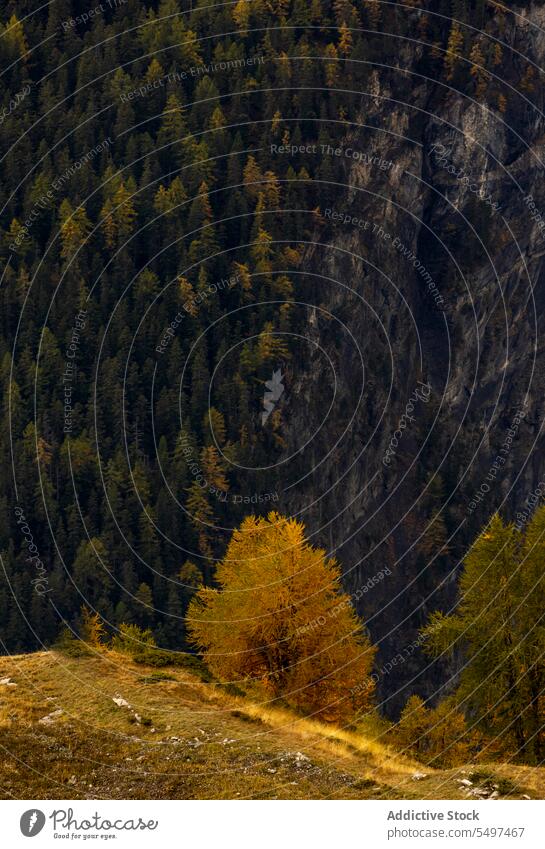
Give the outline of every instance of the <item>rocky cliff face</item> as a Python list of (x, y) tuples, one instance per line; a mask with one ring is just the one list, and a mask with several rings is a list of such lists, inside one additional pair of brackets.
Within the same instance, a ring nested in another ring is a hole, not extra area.
[(306, 299), (316, 308), (308, 310), (307, 337), (316, 343), (309, 360), (296, 367), (284, 404), (289, 454), (307, 441), (309, 412), (332, 410), (319, 431), (289, 467), (291, 484), (297, 471), (307, 476), (283, 494), (290, 511), (299, 514), (317, 541), (339, 557), (345, 571), (345, 583), (380, 647), (379, 684), (386, 711), (394, 715), (406, 698), (406, 689), (431, 695), (442, 682), (449, 689), (455, 668), (429, 666), (417, 632), (433, 609), (448, 609), (456, 600), (456, 578), (465, 549), (496, 509), (511, 517), (531, 506), (533, 492), (545, 477), (542, 431), (545, 374), (542, 335), (544, 296), (545, 214), (543, 89), (539, 70), (528, 87), (519, 83), (530, 63), (543, 64), (545, 9), (534, 4), (507, 21), (490, 20), (486, 34), (504, 42), (501, 79), (506, 101), (501, 107), (419, 74), (420, 50), (407, 43), (399, 52), (395, 68), (377, 68), (357, 119), (333, 156), (336, 178), (322, 188), (321, 221), (302, 265)]

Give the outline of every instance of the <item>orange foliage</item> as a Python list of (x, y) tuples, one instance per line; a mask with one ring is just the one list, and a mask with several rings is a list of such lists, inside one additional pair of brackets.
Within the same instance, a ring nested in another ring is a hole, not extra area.
[(374, 686), (370, 676), (375, 650), (341, 586), (341, 573), (337, 562), (306, 542), (303, 524), (272, 512), (266, 517), (248, 516), (234, 533), (223, 561), (217, 566), (216, 579), (219, 589), (202, 588), (192, 601), (187, 616), (188, 629), (195, 644), (200, 646), (211, 669), (221, 681), (247, 680), (257, 682), (273, 698), (279, 697), (296, 708), (330, 721), (343, 720), (370, 706)]

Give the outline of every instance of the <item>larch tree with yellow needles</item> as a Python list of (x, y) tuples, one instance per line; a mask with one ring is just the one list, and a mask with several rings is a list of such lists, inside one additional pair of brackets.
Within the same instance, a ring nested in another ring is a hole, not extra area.
[(506, 523), (496, 513), (473, 544), (465, 558), (460, 580), (460, 599), (454, 611), (448, 615), (435, 611), (423, 633), (428, 639), (423, 649), (431, 654), (446, 657), (462, 651), (464, 659), (455, 696), (457, 702), (476, 728), (498, 741), (517, 758), (530, 763), (541, 763), (545, 755), (545, 630), (543, 601), (545, 581), (545, 506), (539, 506), (525, 525)]
[(248, 516), (233, 534), (225, 556), (216, 571), (217, 588), (203, 587), (195, 596), (188, 610), (187, 625), (193, 642), (200, 647), (211, 670), (222, 681), (256, 682), (274, 699), (278, 698), (304, 712), (331, 721), (343, 721), (371, 706), (374, 684), (370, 677), (375, 650), (341, 585), (341, 572), (337, 561), (306, 542), (304, 524), (272, 512), (266, 517)]

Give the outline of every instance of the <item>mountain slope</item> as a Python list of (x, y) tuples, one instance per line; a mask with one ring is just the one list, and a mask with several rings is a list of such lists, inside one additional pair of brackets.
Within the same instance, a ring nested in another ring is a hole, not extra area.
[[(372, 93), (365, 91), (359, 116), (344, 142), (336, 188), (324, 187), (323, 217), (303, 262), (317, 309), (309, 332), (336, 369), (336, 415), (328, 419), (299, 461), (308, 475), (291, 493), (288, 513), (301, 515), (315, 540), (337, 554), (345, 569), (345, 588), (355, 596), (383, 662), (416, 639), (431, 610), (451, 608), (457, 598), (456, 582), (461, 558), (496, 509), (510, 518), (523, 511), (545, 476), (543, 444), (544, 351), (542, 347), (544, 259), (542, 228), (530, 202), (540, 211), (545, 205), (541, 173), (545, 139), (540, 87), (527, 91), (521, 83), (520, 57), (542, 61), (543, 4), (528, 3), (521, 14), (487, 16), (483, 39), (488, 50), (497, 49), (507, 59), (500, 75), (509, 106), (503, 113), (491, 91), (482, 99), (470, 88), (429, 72), (420, 42), (396, 40), (396, 61), (379, 65)], [(310, 440), (309, 410), (327, 408), (332, 381), (325, 379), (317, 355), (300, 374), (286, 401), (289, 433), (287, 455)], [(437, 669), (418, 651), (406, 663), (377, 684), (387, 713), (395, 716), (411, 692), (432, 696), (457, 670)], [(392, 573), (385, 581), (374, 578), (386, 562)], [(467, 73), (465, 58), (457, 71)]]
[(504, 796), (543, 798), (545, 770), (507, 765), (479, 766), (479, 779), (471, 779), (473, 769), (429, 770), (402, 756), (371, 736), (327, 726), (229, 693), (215, 684), (203, 682), (196, 674), (174, 667), (159, 670), (135, 664), (115, 653), (72, 658), (53, 651), (0, 659), (0, 740), (4, 753), (0, 770), (0, 793), (3, 798), (369, 798), (381, 799), (422, 798), (467, 798), (469, 791), (459, 780), (472, 780), (472, 788), (496, 783)]

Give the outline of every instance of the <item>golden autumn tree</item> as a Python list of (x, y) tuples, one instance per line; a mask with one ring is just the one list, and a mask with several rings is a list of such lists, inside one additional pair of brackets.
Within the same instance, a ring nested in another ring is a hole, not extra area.
[(352, 34), (350, 30), (343, 21), (339, 29), (339, 51), (342, 55), (346, 57), (350, 54), (352, 50), (353, 42)]
[(3, 43), (4, 49), (7, 50), (9, 56), (15, 58), (22, 58), (26, 60), (28, 51), (28, 46), (26, 40), (22, 22), (17, 17), (14, 13), (5, 26), (0, 25), (0, 37)]
[(325, 55), (326, 61), (324, 67), (324, 69), (326, 84), (329, 88), (334, 88), (338, 80), (339, 74), (338, 51), (334, 44), (330, 43), (325, 47)]
[(217, 588), (203, 587), (192, 600), (187, 616), (187, 625), (193, 642), (200, 647), (211, 670), (223, 681), (244, 680), (258, 683), (272, 698), (281, 698), (296, 708), (330, 721), (341, 721), (370, 706), (374, 687), (370, 676), (375, 650), (341, 585), (341, 572), (337, 561), (307, 542), (303, 523), (272, 512), (266, 517), (248, 516), (233, 534), (225, 556), (216, 571)]
[(186, 313), (193, 317), (195, 317), (198, 313), (198, 308), (196, 302), (196, 293), (190, 281), (185, 276), (180, 276), (178, 279), (180, 295), (182, 300), (182, 307)]
[(482, 99), (485, 93), (490, 78), (485, 66), (486, 60), (480, 42), (476, 41), (471, 50), (469, 59), (471, 64), (470, 74), (475, 82), (475, 91), (477, 99)]
[(132, 196), (136, 186), (127, 187), (124, 183), (120, 182), (112, 196), (107, 198), (101, 210), (100, 215), (105, 241), (108, 248), (114, 248), (118, 243), (127, 240), (133, 229), (137, 215), (133, 205)]
[(91, 225), (83, 206), (79, 206), (74, 210), (68, 199), (64, 199), (60, 207), (61, 256), (64, 258), (69, 258), (83, 245), (91, 229)]
[(464, 43), (464, 38), (461, 30), (457, 24), (453, 22), (450, 32), (446, 52), (444, 58), (444, 64), (447, 81), (453, 81), (457, 67), (463, 51)]
[(543, 597), (545, 582), (545, 506), (541, 505), (524, 526), (504, 522), (497, 513), (493, 516), (466, 554), (460, 580), (460, 599), (454, 611), (446, 615), (438, 611), (432, 614), (423, 633), (428, 639), (423, 650), (438, 657), (447, 657), (463, 652), (464, 660), (455, 694), (457, 703), (479, 731), (501, 742), (504, 751), (530, 763), (540, 764), (545, 756), (545, 624), (543, 620)]
[(284, 340), (284, 337), (274, 331), (274, 327), (272, 322), (266, 322), (263, 329), (259, 335), (257, 345), (257, 355), (260, 365), (270, 360), (286, 360), (290, 358), (289, 350)]
[(250, 154), (243, 170), (243, 183), (245, 188), (245, 192), (248, 197), (253, 200), (257, 199), (259, 193), (262, 189), (263, 174), (254, 156)]
[(240, 0), (233, 8), (232, 15), (235, 22), (240, 31), (244, 31), (248, 26), (250, 15), (250, 5), (244, 0)]

